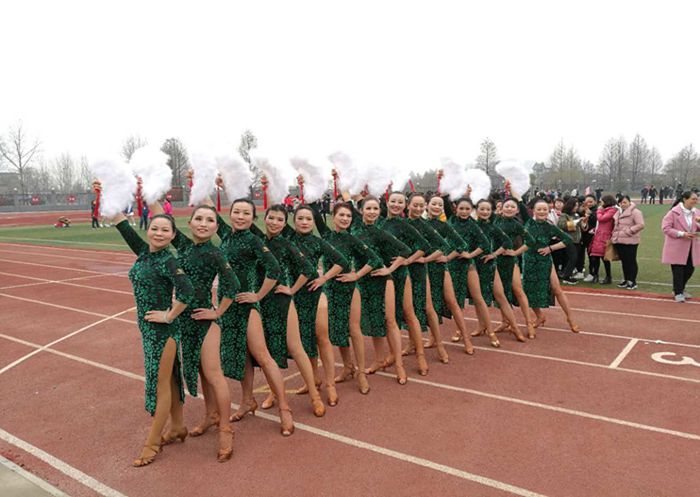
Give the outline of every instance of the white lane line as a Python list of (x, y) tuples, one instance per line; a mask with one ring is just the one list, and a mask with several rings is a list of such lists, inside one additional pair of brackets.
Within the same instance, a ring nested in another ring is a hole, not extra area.
[[(306, 431), (351, 446), (367, 450), (405, 462), (420, 466), (487, 486), (512, 493), (519, 496), (528, 497), (546, 497), (541, 494), (529, 490), (441, 464), (422, 458), (351, 438), (302, 423), (295, 422), (295, 429)], [(53, 353), (64, 357), (133, 379), (144, 381), (143, 377), (138, 375), (79, 357), (50, 349), (44, 349), (45, 352)], [(279, 420), (278, 416), (258, 412), (256, 416), (278, 424)], [(29, 342), (16, 340), (12, 337), (0, 335), (4, 338), (20, 342), (26, 345), (37, 346)], [(239, 405), (232, 403), (233, 409), (238, 409)], [(198, 399), (204, 398), (199, 394)]]
[(135, 309), (135, 306), (92, 323), (68, 334), (45, 345), (20, 358), (0, 369), (0, 375), (1, 375), (12, 368), (20, 364), (43, 350), (47, 349), (52, 346), (87, 330), (106, 321), (119, 317), (119, 316)]
[(124, 244), (107, 243), (75, 241), (67, 241), (55, 239), (43, 239), (39, 238), (19, 237), (3, 235), (0, 235), (0, 240), (9, 240), (30, 241), (58, 243), (81, 245), (92, 245), (105, 246), (120, 247), (124, 247)]
[[(72, 248), (57, 247), (45, 245), (29, 244), (2, 242), (0, 240), (0, 246), (12, 246), (24, 248), (39, 248), (58, 251), (96, 254), (95, 250), (88, 249)], [(128, 251), (116, 251), (100, 249), (97, 253), (100, 253), (131, 257), (132, 259), (136, 256)], [(58, 240), (44, 240), (46, 241), (57, 242), (61, 242)], [(118, 245), (122, 247), (127, 247), (124, 245)], [(32, 238), (31, 240), (36, 240)], [(96, 245), (91, 243), (90, 243), (92, 245)]]
[(72, 281), (109, 276), (119, 276), (115, 274), (108, 274), (92, 275), (61, 280), (54, 280), (17, 275), (9, 273), (0, 272), (0, 274), (8, 275), (39, 281), (39, 283), (31, 283), (1, 287), (0, 290), (19, 288), (49, 284), (58, 284), (108, 292), (128, 295), (132, 295), (133, 292), (93, 286), (72, 283)]
[[(38, 304), (70, 311), (94, 316), (99, 317), (110, 317), (105, 314), (88, 311), (81, 309), (51, 303), (12, 295), (3, 293), (0, 293), (0, 297), (4, 297), (22, 301), (27, 302)], [(136, 324), (136, 321), (117, 317), (113, 320), (129, 323), (132, 324)]]
[[(655, 344), (673, 345), (694, 348), (700, 348), (700, 345), (677, 342), (672, 342), (658, 339), (620, 335), (605, 333), (582, 331), (577, 334), (580, 335), (586, 335), (600, 337), (628, 340), (636, 338), (638, 341), (647, 342)], [(563, 332), (571, 336), (574, 336), (569, 328), (556, 328), (547, 326), (543, 326), (537, 329), (540, 330), (544, 330), (556, 332)], [(475, 321), (479, 320), (475, 318), (465, 317), (464, 320)], [(498, 320), (492, 319), (492, 323), (501, 324), (502, 322)], [(518, 324), (523, 325), (523, 322)]]
[(579, 312), (610, 315), (617, 316), (624, 316), (660, 320), (682, 322), (700, 324), (700, 320), (689, 319), (685, 318), (665, 317), (663, 316), (649, 315), (634, 313), (625, 313), (617, 311), (609, 311), (590, 309), (576, 308), (572, 308), (572, 310)]
[(6, 253), (12, 255), (22, 255), (35, 256), (37, 255), (43, 258), (55, 258), (85, 261), (89, 261), (98, 262), (106, 264), (133, 265), (133, 261), (116, 261), (101, 259), (86, 257), (80, 257), (43, 253), (39, 252), (8, 250), (0, 249), (0, 253)]
[(5, 458), (0, 455), (0, 465), (4, 466), (11, 471), (18, 474), (20, 476), (38, 487), (48, 494), (54, 497), (70, 497), (68, 494), (64, 493), (49, 483), (35, 476), (22, 467)]
[(70, 497), (70, 496), (47, 482), (27, 471), (18, 465), (0, 455), (0, 464), (18, 475), (41, 489), (48, 494), (54, 497)]
[[(607, 298), (608, 297), (622, 299), (640, 300), (655, 301), (669, 303), (674, 303), (671, 298), (649, 297), (630, 295), (623, 295), (606, 293), (573, 291), (573, 290), (566, 289), (566, 295), (578, 295), (587, 297), (591, 296)], [(690, 303), (693, 304), (700, 304), (700, 302), (692, 302), (686, 301), (686, 304)]]
[(621, 352), (612, 362), (609, 366), (611, 368), (617, 368), (620, 364), (631, 351), (638, 342), (639, 340), (635, 339), (631, 339)]
[(93, 478), (74, 467), (57, 458), (33, 445), (15, 436), (0, 428), (0, 438), (39, 459), (61, 472), (101, 495), (107, 497), (126, 497), (125, 495)]
[(20, 264), (33, 266), (40, 267), (45, 267), (64, 270), (68, 271), (81, 272), (93, 274), (104, 275), (115, 275), (122, 272), (121, 270), (113, 273), (96, 271), (81, 269), (59, 266), (43, 264), (26, 262), (7, 259), (0, 259), (0, 262), (7, 262), (13, 264)]
[[(658, 427), (595, 414), (583, 411), (514, 398), (451, 385), (438, 383), (412, 377), (409, 382), (423, 384), (442, 389), (466, 393), (478, 396), (542, 409), (546, 410), (605, 422), (637, 429), (664, 434), (691, 440), (700, 441), (700, 435), (662, 428)], [(379, 371), (375, 374), (395, 379), (395, 375)]]
[[(609, 365), (593, 363), (575, 360), (535, 354), (512, 351), (501, 348), (474, 346), (476, 349), (490, 352), (506, 354), (530, 358), (564, 363), (616, 371), (622, 371), (641, 375), (688, 382), (693, 383), (700, 383), (700, 379), (689, 378), (646, 371), (622, 368), (617, 368), (611, 369)], [(463, 348), (462, 344), (443, 341), (444, 345)]]

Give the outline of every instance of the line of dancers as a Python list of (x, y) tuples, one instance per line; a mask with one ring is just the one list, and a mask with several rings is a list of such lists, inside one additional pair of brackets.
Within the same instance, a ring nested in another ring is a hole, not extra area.
[[(308, 394), (313, 415), (320, 417), (327, 413), (319, 389), (324, 382), (327, 406), (337, 406), (341, 400), (335, 384), (355, 379), (362, 395), (370, 393), (369, 375), (393, 366), (398, 384), (405, 385), (409, 375), (403, 358), (415, 355), (417, 374), (424, 376), (430, 372), (425, 349), (435, 348), (439, 362), (450, 361), (439, 330), (442, 319), (451, 318), (455, 326), (451, 341), (464, 343), (464, 353), (474, 355), (473, 337), (486, 335), (492, 347), (501, 347), (496, 332), (509, 332), (520, 342), (536, 338), (536, 329), (546, 323), (543, 311), (557, 299), (573, 332), (579, 331), (552, 264), (551, 253), (572, 243), (569, 236), (547, 221), (550, 205), (537, 200), (531, 213), (505, 186), (508, 197), (497, 216), (490, 200), (464, 198), (393, 192), (380, 199), (369, 195), (339, 198), (332, 210), (331, 227), (324, 224), (318, 204), (297, 206), (290, 218), (284, 205), (272, 205), (265, 213), (263, 231), (255, 225), (256, 207), (246, 197), (232, 201), (227, 222), (219, 215), (210, 200), (194, 208), (189, 219), (190, 237), (180, 231), (158, 203), (149, 206), (152, 214), (145, 243), (121, 214), (114, 219), (117, 228), (138, 258), (128, 274), (134, 289), (145, 360), (145, 409), (154, 417), (145, 445), (133, 465), (139, 467), (151, 464), (164, 446), (218, 429), (217, 461), (224, 462), (232, 457), (234, 432), (231, 425), (259, 409), (253, 394), (255, 366), (261, 367), (271, 391), (260, 407), (279, 409), (281, 435), (290, 437), (294, 432), (292, 412), (281, 372), (293, 358), (305, 383), (296, 394)], [(196, 397), (199, 377), (206, 408), (201, 422), (189, 431), (182, 416), (186, 389)], [(241, 382), (242, 396), (238, 410), (232, 414), (230, 392), (226, 377)], [(466, 300), (473, 306), (479, 323), (470, 334), (464, 318)], [(494, 330), (488, 308), (495, 303), (504, 323)], [(372, 337), (374, 361), (366, 361), (364, 337)], [(525, 334), (516, 321), (513, 306), (519, 306), (525, 320)], [(333, 347), (338, 347), (344, 367), (336, 374)], [(402, 348), (401, 329), (408, 331), (408, 344)], [(221, 242), (217, 248), (212, 241), (216, 235)], [(218, 276), (215, 299), (213, 285)]]

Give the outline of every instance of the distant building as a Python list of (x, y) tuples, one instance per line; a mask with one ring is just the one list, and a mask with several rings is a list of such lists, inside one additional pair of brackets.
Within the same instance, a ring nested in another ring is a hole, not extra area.
[(0, 194), (13, 194), (19, 192), (20, 188), (19, 174), (14, 172), (0, 172)]

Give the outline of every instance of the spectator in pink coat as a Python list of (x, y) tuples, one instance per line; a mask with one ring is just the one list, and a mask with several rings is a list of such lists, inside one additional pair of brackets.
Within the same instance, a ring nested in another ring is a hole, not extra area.
[(172, 205), (169, 198), (168, 199), (167, 196), (162, 205), (164, 213), (170, 216), (174, 215), (173, 214), (173, 210)]
[(632, 290), (637, 288), (636, 280), (638, 272), (637, 255), (637, 249), (640, 242), (640, 233), (645, 227), (643, 215), (641, 211), (631, 201), (629, 196), (626, 195), (621, 198), (619, 205), (620, 209), (614, 214), (614, 225), (611, 240), (619, 256), (622, 265), (623, 275), (623, 281), (616, 286), (622, 288), (626, 288)]
[(662, 258), (662, 264), (671, 264), (674, 296), (676, 302), (684, 302), (691, 297), (685, 290), (686, 285), (694, 271), (694, 267), (700, 264), (700, 242), (698, 238), (700, 230), (700, 211), (696, 207), (698, 195), (690, 190), (682, 193), (680, 198), (675, 202), (672, 208), (665, 216), (662, 221), (662, 229), (665, 236)]
[[(614, 217), (618, 210), (615, 198), (611, 195), (606, 195), (601, 198), (602, 206), (596, 210), (597, 224), (595, 233), (589, 247), (590, 274), (593, 274), (593, 283), (599, 282), (599, 274), (600, 262), (603, 258), (605, 254), (607, 243), (611, 238), (614, 225)], [(603, 260), (606, 276), (604, 280), (600, 281), (600, 284), (609, 284), (612, 282), (610, 261)]]

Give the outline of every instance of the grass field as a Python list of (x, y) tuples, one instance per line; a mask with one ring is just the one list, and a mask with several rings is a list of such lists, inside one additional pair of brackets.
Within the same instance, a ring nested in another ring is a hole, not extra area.
[[(0, 228), (0, 241), (109, 250), (128, 250), (115, 228), (92, 229), (89, 223), (74, 223), (71, 228), (65, 229), (38, 226), (28, 227), (14, 227)], [(638, 253), (639, 271), (639, 290), (654, 293), (671, 294), (671, 276), (669, 267), (661, 264), (660, 257), (663, 244), (663, 235), (660, 228), (662, 218), (671, 205), (644, 205), (640, 208), (644, 213), (646, 228), (642, 231), (641, 242)], [(622, 279), (621, 264), (616, 261), (613, 265), (613, 275), (614, 283)], [(175, 219), (180, 227), (186, 227), (186, 218), (180, 217)], [(579, 283), (579, 286), (606, 288), (602, 286)], [(700, 286), (692, 279), (689, 286)], [(262, 227), (262, 221), (258, 218), (257, 224)]]

